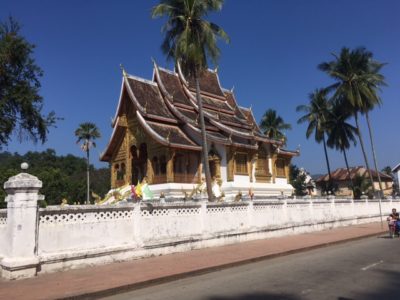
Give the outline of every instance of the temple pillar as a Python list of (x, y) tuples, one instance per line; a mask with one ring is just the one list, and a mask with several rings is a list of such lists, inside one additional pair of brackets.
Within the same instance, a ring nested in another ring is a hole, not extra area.
[(227, 147), (227, 181), (233, 181), (234, 179), (234, 149), (230, 147)]
[(115, 188), (116, 184), (116, 176), (115, 165), (114, 163), (110, 163), (111, 181), (111, 188)]
[(131, 134), (129, 134), (129, 131), (127, 131), (125, 141), (124, 141), (126, 145), (125, 144), (126, 153), (125, 162), (126, 170), (124, 178), (125, 184), (129, 183), (130, 184), (137, 184), (132, 182), (132, 157), (130, 149), (131, 143)]
[(285, 172), (285, 176), (288, 182), (289, 182), (289, 169), (290, 159), (285, 159), (285, 164), (284, 168)]
[(258, 154), (256, 153), (254, 153), (251, 158), (251, 171), (250, 182), (256, 182), (256, 170), (257, 166)]
[(277, 156), (278, 155), (274, 154), (271, 159), (272, 169), (271, 168), (272, 178), (272, 183), (275, 183), (276, 181), (276, 162)]
[(147, 164), (146, 175), (148, 178), (148, 182), (152, 182), (154, 177), (154, 171), (152, 163), (150, 157), (148, 156), (147, 160)]
[(173, 149), (169, 149), (167, 153), (167, 160), (166, 175), (167, 183), (171, 183), (174, 182), (174, 176), (173, 163), (175, 155), (175, 150)]

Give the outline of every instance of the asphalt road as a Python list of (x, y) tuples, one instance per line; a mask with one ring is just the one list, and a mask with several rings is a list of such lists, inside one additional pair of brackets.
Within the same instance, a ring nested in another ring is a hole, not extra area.
[(244, 265), (141, 289), (109, 297), (103, 299), (114, 300), (133, 299), (137, 300), (148, 299), (154, 300), (183, 299), (226, 300), (299, 299), (400, 299), (400, 239), (371, 238), (296, 254)]

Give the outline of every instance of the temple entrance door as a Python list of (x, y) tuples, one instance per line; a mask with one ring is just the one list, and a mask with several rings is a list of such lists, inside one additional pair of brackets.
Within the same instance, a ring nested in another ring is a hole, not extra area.
[(215, 160), (211, 160), (211, 161), (209, 160), (210, 173), (212, 178), (215, 177), (217, 177), (217, 164)]
[(146, 143), (142, 143), (139, 148), (139, 151), (135, 145), (131, 146), (130, 150), (132, 159), (131, 161), (132, 165), (132, 184), (136, 185), (136, 184), (141, 182), (146, 175), (147, 177), (147, 147)]

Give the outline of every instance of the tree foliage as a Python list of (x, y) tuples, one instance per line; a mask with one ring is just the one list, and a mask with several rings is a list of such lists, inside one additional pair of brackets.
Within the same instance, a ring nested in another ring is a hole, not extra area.
[[(203, 72), (207, 69), (209, 60), (216, 66), (220, 54), (220, 50), (217, 45), (217, 40), (222, 39), (229, 43), (229, 38), (223, 29), (216, 24), (205, 20), (209, 13), (221, 11), (224, 0), (160, 0), (160, 3), (152, 9), (152, 18), (166, 17), (168, 19), (162, 29), (164, 36), (164, 40), (161, 47), (163, 52), (167, 58), (174, 60), (178, 68), (182, 70), (184, 74), (195, 81), (196, 89), (196, 97), (198, 108), (202, 138), (202, 149), (203, 161), (208, 162), (208, 151), (205, 125), (199, 79)], [(213, 200), (213, 194), (211, 188), (211, 178), (209, 164), (205, 163), (204, 168), (208, 198), (209, 200)]]
[(222, 8), (223, 0), (161, 0), (159, 4), (152, 9), (152, 18), (164, 17), (168, 18), (162, 29), (164, 35), (164, 39), (161, 48), (166, 57), (180, 63), (182, 70), (186, 76), (194, 77), (199, 76), (201, 72), (207, 68), (209, 59), (216, 66), (220, 54), (220, 50), (217, 45), (217, 40), (222, 39), (229, 43), (229, 38), (225, 31), (218, 25), (205, 19), (210, 12), (219, 12)]
[(290, 164), (289, 169), (289, 183), (293, 186), (295, 195), (298, 196), (303, 196), (307, 195), (307, 193), (306, 174), (301, 172), (299, 168), (296, 165)]
[(261, 129), (263, 130), (264, 134), (273, 139), (282, 140), (286, 143), (286, 136), (284, 132), (285, 130), (289, 130), (291, 129), (291, 125), (285, 122), (282, 117), (278, 115), (276, 111), (272, 109), (268, 109), (264, 114), (259, 124)]
[[(66, 198), (70, 204), (76, 203), (84, 203), (86, 196), (86, 186), (85, 182), (86, 170), (86, 160), (72, 155), (61, 156), (57, 156), (55, 150), (49, 149), (42, 152), (28, 152), (24, 155), (14, 154), (7, 152), (0, 153), (0, 207), (5, 207), (4, 199), (5, 195), (3, 188), (4, 183), (8, 178), (21, 172), (20, 165), (23, 162), (28, 162), (30, 166), (28, 172), (33, 175), (38, 177), (43, 183), (43, 187), (40, 192), (45, 195), (47, 204), (50, 205), (60, 204), (62, 199)], [(108, 168), (97, 169), (91, 166), (91, 171), (93, 180), (91, 184), (91, 190), (100, 195), (106, 194), (110, 188), (110, 173)]]
[(27, 41), (24, 37), (20, 35), (20, 26), (11, 16), (8, 21), (0, 24), (0, 148), (8, 143), (15, 131), (19, 139), (29, 139), (36, 143), (38, 141), (45, 142), (47, 137), (49, 127), (55, 124), (56, 118), (54, 112), (50, 112), (47, 116), (42, 113), (43, 99), (39, 94), (41, 85), (39, 80), (43, 73), (39, 66), (36, 65), (33, 55), (35, 46)]

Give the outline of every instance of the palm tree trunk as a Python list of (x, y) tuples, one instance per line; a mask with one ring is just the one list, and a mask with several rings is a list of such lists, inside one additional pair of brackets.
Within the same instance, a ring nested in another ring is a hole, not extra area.
[(90, 168), (89, 155), (89, 149), (85, 152), (87, 152), (87, 197), (86, 204), (90, 204), (90, 177), (89, 172)]
[(357, 130), (357, 132), (359, 139), (366, 166), (367, 170), (371, 183), (373, 193), (375, 193), (374, 183), (373, 179), (369, 165), (367, 157), (365, 150), (364, 144), (361, 132), (358, 120), (358, 112), (355, 112), (354, 114)]
[[(359, 113), (355, 112), (355, 117), (356, 125), (358, 132), (359, 138), (363, 153), (366, 164), (368, 171), (369, 176), (371, 181), (372, 186), (372, 190), (375, 195), (375, 191), (374, 184), (371, 172), (367, 159), (362, 138), (360, 129), (358, 121), (358, 114)], [(381, 227), (383, 230), (383, 220), (381, 204), (381, 197), (379, 197), (379, 207), (380, 215)], [(372, 139), (371, 140), (372, 142)]]
[(353, 199), (354, 197), (354, 187), (353, 180), (352, 180), (349, 166), (346, 153), (346, 149), (344, 148), (342, 148), (342, 151), (344, 155), (344, 158), (348, 174), (348, 177), (350, 184), (353, 194)]
[(211, 183), (211, 176), (209, 167), (208, 156), (208, 148), (207, 143), (205, 126), (203, 110), (202, 104), (202, 100), (200, 95), (200, 91), (199, 80), (197, 73), (195, 73), (196, 89), (196, 96), (197, 102), (199, 109), (199, 114), (201, 131), (202, 139), (202, 151), (204, 164), (204, 168), (206, 180), (206, 186), (207, 190), (208, 200), (212, 202), (213, 198)]
[(381, 194), (380, 196), (382, 197), (384, 196), (383, 191), (382, 184), (379, 171), (378, 170), (376, 155), (375, 149), (373, 141), (373, 137), (372, 130), (369, 117), (368, 111), (367, 110), (365, 114), (368, 127), (370, 140), (371, 144), (371, 148), (373, 156), (374, 165), (378, 178), (379, 186)]
[(325, 132), (323, 135), (323, 143), (325, 156), (328, 172), (329, 184), (328, 191), (334, 192), (332, 190), (333, 185), (332, 183), (331, 172), (330, 165), (328, 157), (327, 149), (326, 145)]

